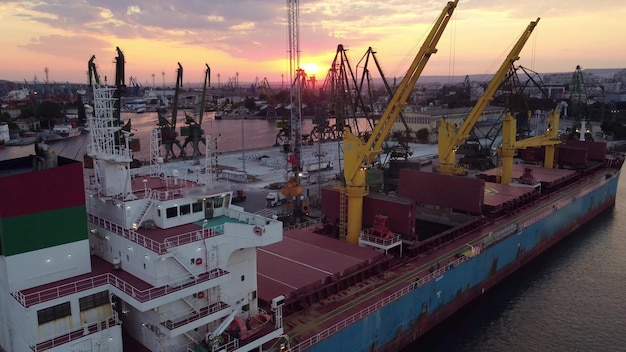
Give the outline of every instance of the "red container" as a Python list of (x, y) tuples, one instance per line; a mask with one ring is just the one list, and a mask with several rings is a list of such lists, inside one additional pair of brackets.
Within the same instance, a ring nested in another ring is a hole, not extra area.
[[(390, 229), (392, 231), (401, 234), (407, 238), (412, 238), (415, 233), (415, 203), (411, 200), (406, 198), (372, 193), (363, 198), (363, 210), (362, 227), (367, 228), (372, 226), (376, 215), (383, 215), (388, 216)], [(330, 225), (338, 226), (339, 222), (339, 190), (325, 187), (322, 191), (322, 212)]]
[(445, 175), (422, 172), (413, 170), (404, 169), (400, 171), (400, 180), (398, 190), (399, 195), (413, 200), (417, 202), (432, 205), (459, 210), (476, 214), (480, 214), (481, 212), (485, 187), (484, 181), (480, 179)]

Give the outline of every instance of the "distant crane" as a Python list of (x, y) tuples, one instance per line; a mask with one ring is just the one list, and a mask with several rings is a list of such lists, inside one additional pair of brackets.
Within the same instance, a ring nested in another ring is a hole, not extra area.
[(571, 112), (570, 116), (574, 118), (576, 123), (580, 123), (580, 121), (585, 119), (587, 114), (587, 98), (588, 96), (586, 87), (581, 66), (577, 65), (571, 81), (570, 88)]
[(137, 79), (136, 77), (132, 76), (129, 77), (129, 82), (132, 87), (132, 96), (134, 96), (136, 97), (140, 95), (141, 89), (141, 85)]
[(210, 68), (208, 64), (205, 63), (206, 67), (204, 78), (204, 82), (201, 100), (199, 110), (198, 121), (195, 121), (191, 116), (186, 114), (185, 123), (188, 125), (181, 134), (187, 137), (183, 145), (184, 150), (188, 143), (191, 143), (193, 150), (192, 156), (194, 160), (201, 155), (199, 148), (199, 143), (201, 142), (206, 145), (206, 142), (203, 137), (204, 132), (201, 127), (205, 106), (207, 86), (210, 86)]
[(170, 153), (174, 158), (178, 157), (174, 153), (172, 145), (176, 145), (180, 150), (179, 157), (185, 156), (185, 152), (184, 148), (178, 140), (177, 137), (176, 127), (178, 106), (179, 91), (182, 85), (183, 73), (182, 65), (178, 62), (177, 77), (172, 106), (171, 120), (168, 121), (166, 115), (167, 113), (165, 107), (161, 106), (158, 109), (158, 124), (161, 134), (161, 140), (166, 152), (164, 159), (166, 161), (168, 160)]

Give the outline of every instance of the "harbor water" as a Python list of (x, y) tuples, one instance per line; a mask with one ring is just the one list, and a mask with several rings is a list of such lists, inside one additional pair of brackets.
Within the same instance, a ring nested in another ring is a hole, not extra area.
[[(565, 239), (557, 245), (429, 333), (404, 351), (457, 351), (461, 352), (540, 351), (626, 351), (626, 305), (622, 296), (626, 291), (626, 235), (622, 229), (626, 228), (626, 182), (623, 175), (619, 185), (616, 205)], [(209, 119), (203, 122), (204, 133), (216, 138), (217, 152), (250, 151), (274, 145), (277, 133), (276, 122), (257, 119)], [(137, 159), (146, 161), (149, 157), (150, 134), (157, 121), (156, 113), (122, 114), (124, 119), (132, 118), (133, 134), (141, 140), (141, 151), (135, 154)], [(70, 140), (55, 142), (52, 146), (62, 156), (82, 161), (90, 135), (81, 135)], [(34, 146), (7, 146), (0, 150), (0, 161), (34, 153)], [(311, 120), (304, 119), (302, 133), (310, 133), (312, 128)]]
[[(202, 121), (202, 127), (206, 135), (210, 135), (214, 142), (216, 153), (242, 151), (242, 153), (272, 146), (277, 143), (277, 135), (279, 131), (276, 123), (281, 120), (273, 119), (269, 120), (252, 118), (225, 118), (217, 120), (210, 116)], [(156, 128), (158, 117), (154, 111), (140, 114), (132, 113), (122, 113), (122, 120), (126, 121), (131, 120), (132, 131), (134, 135), (130, 138), (139, 138), (141, 145), (141, 150), (134, 153), (135, 158), (142, 161), (150, 160), (150, 140), (152, 131)], [(59, 155), (76, 160), (82, 160), (89, 142), (89, 134), (66, 140), (53, 142), (52, 145)], [(0, 160), (4, 160), (34, 153), (33, 145), (25, 146), (8, 146), (0, 150)], [(313, 129), (312, 120), (304, 118), (302, 122), (301, 134), (310, 134)], [(366, 119), (359, 119), (353, 129), (360, 131), (368, 130), (368, 124)], [(180, 135), (180, 127), (185, 126), (182, 121), (182, 111), (177, 125), (177, 131)], [(182, 144), (185, 138), (179, 135), (178, 139)], [(191, 146), (187, 146), (187, 153), (191, 154)], [(201, 151), (205, 148), (204, 144), (200, 144)], [(174, 146), (174, 152), (179, 153), (178, 149)], [(335, 122), (330, 120), (331, 125)]]

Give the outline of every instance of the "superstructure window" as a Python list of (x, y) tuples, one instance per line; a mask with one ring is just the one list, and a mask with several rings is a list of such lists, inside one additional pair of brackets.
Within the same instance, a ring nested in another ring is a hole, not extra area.
[(192, 209), (193, 213), (202, 212), (203, 209), (202, 202), (200, 201), (197, 202), (192, 204)]
[(170, 218), (177, 217), (178, 215), (178, 207), (171, 207), (166, 209), (166, 218)]
[(218, 197), (214, 198), (214, 208), (219, 208), (223, 206), (224, 202), (224, 198), (222, 197)]
[(79, 301), (80, 311), (83, 311), (97, 307), (109, 304), (109, 296), (108, 291), (104, 291), (95, 294), (80, 298)]
[(190, 204), (180, 205), (180, 215), (186, 215), (191, 213), (191, 208)]
[(69, 316), (71, 316), (71, 309), (70, 304), (71, 303), (68, 302), (57, 305), (48, 308), (42, 309), (37, 312), (38, 318), (38, 324), (40, 325), (59, 319)]

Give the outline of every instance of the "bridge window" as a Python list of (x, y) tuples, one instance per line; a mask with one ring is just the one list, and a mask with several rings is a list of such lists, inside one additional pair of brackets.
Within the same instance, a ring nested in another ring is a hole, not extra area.
[(98, 293), (83, 297), (79, 299), (80, 310), (83, 311), (104, 305), (110, 304), (108, 291), (103, 291)]
[(177, 217), (178, 215), (178, 207), (171, 207), (166, 209), (166, 218), (170, 218)]
[(57, 305), (48, 308), (42, 309), (37, 312), (38, 318), (38, 324), (40, 325), (59, 319), (69, 316), (71, 316), (71, 309), (70, 304), (71, 303), (68, 302)]
[(191, 213), (191, 206), (190, 204), (180, 205), (180, 215), (186, 215)]

